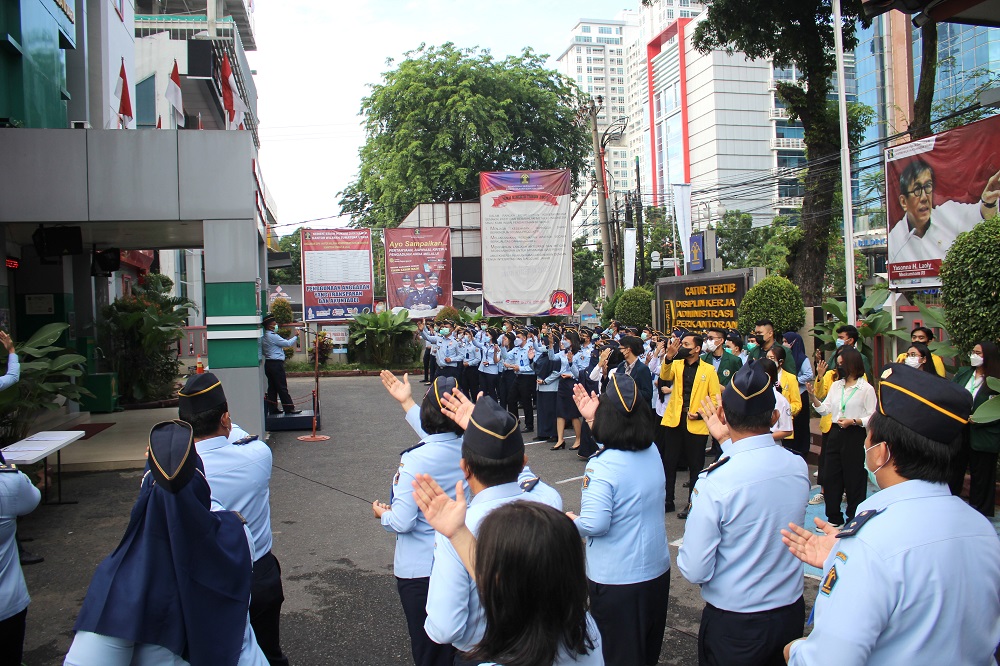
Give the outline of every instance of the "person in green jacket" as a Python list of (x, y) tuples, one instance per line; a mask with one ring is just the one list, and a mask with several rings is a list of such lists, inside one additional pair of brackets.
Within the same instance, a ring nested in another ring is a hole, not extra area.
[[(963, 488), (966, 469), (971, 475), (969, 504), (987, 517), (995, 516), (997, 465), (1000, 448), (1000, 421), (983, 424), (971, 423), (964, 426), (960, 447), (952, 457), (949, 485), (953, 495), (959, 496)], [(987, 385), (986, 378), (991, 377), (1000, 379), (1000, 349), (996, 343), (983, 341), (974, 347), (970, 356), (971, 367), (960, 368), (953, 379), (973, 395), (973, 412), (988, 400), (992, 399), (998, 394)]]
[[(768, 319), (764, 319), (756, 322), (754, 336), (757, 346), (749, 351), (749, 358), (755, 360), (767, 357), (767, 352), (776, 344), (780, 345), (780, 341), (776, 340), (774, 325), (772, 321)], [(791, 349), (785, 346), (786, 352), (783, 368), (794, 375), (797, 371)]]
[(726, 340), (726, 330), (719, 328), (709, 328), (705, 335), (704, 353), (700, 360), (712, 364), (716, 371), (721, 386), (726, 387), (737, 371), (742, 367), (743, 363), (739, 356), (732, 353), (727, 349)]

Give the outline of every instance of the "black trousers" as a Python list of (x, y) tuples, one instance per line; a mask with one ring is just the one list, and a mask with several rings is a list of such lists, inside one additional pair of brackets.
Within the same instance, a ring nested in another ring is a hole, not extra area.
[(430, 371), (431, 365), (430, 365), (432, 356), (429, 347), (425, 347), (423, 355), (423, 382), (431, 381), (431, 376)]
[(254, 562), (251, 590), (251, 600), (249, 610), (250, 622), (255, 634), (257, 642), (271, 666), (287, 666), (289, 662), (281, 650), (279, 635), (280, 610), (284, 599), (280, 575), (280, 565), (273, 553), (269, 552)]
[(463, 389), (469, 399), (474, 402), (480, 390), (480, 372), (476, 366), (462, 366), (462, 373), (464, 380), (464, 384)]
[(553, 391), (537, 391), (537, 407), (538, 411), (537, 415), (538, 419), (537, 436), (549, 438), (557, 436), (556, 428), (557, 406), (557, 393)]
[(703, 612), (699, 632), (699, 666), (784, 666), (783, 648), (788, 642), (802, 637), (804, 631), (805, 609), (804, 600), (801, 596), (797, 601), (788, 606), (767, 611), (751, 613), (740, 613), (722, 610), (707, 604)]
[(524, 412), (524, 425), (527, 430), (534, 430), (534, 418), (533, 403), (536, 379), (535, 375), (516, 374), (512, 389), (507, 397), (507, 410), (517, 418), (519, 406)]
[(689, 478), (688, 503), (695, 485), (698, 475), (705, 465), (705, 446), (709, 436), (690, 433), (687, 428), (687, 414), (682, 412), (680, 424), (675, 428), (665, 427), (664, 458), (666, 482), (666, 499), (667, 503), (675, 501), (675, 488), (678, 465), (683, 455), (687, 465)]
[(455, 379), (457, 384), (461, 382), (461, 375), (460, 368), (446, 365), (438, 365), (436, 369), (436, 376), (440, 376), (451, 377)]
[(793, 417), (793, 443), (789, 448), (804, 458), (808, 456), (812, 438), (810, 427), (810, 416), (808, 395), (803, 393), (802, 408), (798, 414)]
[(498, 390), (500, 375), (480, 372), (479, 377), (480, 389), (484, 395), (490, 397), (499, 402)]
[(585, 420), (581, 418), (581, 438), (580, 447), (577, 451), (578, 456), (588, 457), (594, 454), (598, 451), (598, 445), (589, 426)]
[(822, 488), (825, 484), (825, 467), (826, 447), (829, 437), (829, 431), (821, 434), (821, 447), (817, 467), (817, 483)]
[(264, 364), (265, 375), (268, 383), (266, 397), (267, 401), (266, 412), (271, 413), (278, 413), (278, 398), (285, 412), (293, 411), (295, 407), (287, 389), (287, 380), (284, 365), (284, 361), (267, 359)]
[(411, 642), (411, 651), (416, 666), (452, 666), (456, 652), (454, 646), (435, 643), (427, 635), (424, 628), (426, 617), (426, 602), (428, 593), (429, 577), (408, 579), (396, 577), (397, 587), (406, 620)]
[(601, 633), (603, 654), (606, 666), (651, 666), (657, 664), (662, 646), (666, 624), (670, 581), (669, 568), (664, 574), (651, 580), (638, 583), (621, 585), (607, 585), (588, 580), (592, 615)]
[[(864, 468), (864, 445), (866, 437), (866, 430), (858, 425), (845, 428), (833, 424), (825, 447), (824, 482), (823, 490), (825, 499), (827, 521), (840, 526), (854, 518), (858, 504), (865, 500), (867, 489), (867, 474)], [(846, 492), (847, 499), (846, 522), (841, 510), (841, 497)]]
[(508, 409), (509, 398), (514, 389), (516, 378), (516, 373), (511, 370), (503, 370), (499, 377), (498, 389), (499, 403), (504, 409)]
[(969, 425), (963, 429), (961, 444), (951, 461), (949, 477), (949, 485), (953, 495), (960, 496), (963, 489), (966, 470), (970, 473), (970, 481), (969, 504), (984, 515), (991, 518), (995, 515), (996, 493), (996, 473), (998, 454), (978, 451), (971, 449)]
[(0, 666), (18, 666), (22, 665), (23, 645), (25, 634), (27, 607), (20, 612), (0, 622)]

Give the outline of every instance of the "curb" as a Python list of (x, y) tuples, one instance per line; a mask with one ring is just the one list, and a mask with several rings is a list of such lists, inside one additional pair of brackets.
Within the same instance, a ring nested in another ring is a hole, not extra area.
[[(381, 371), (377, 370), (364, 370), (359, 369), (355, 370), (319, 371), (319, 377), (347, 377), (370, 376), (379, 376)], [(393, 374), (410, 373), (408, 374), (422, 373), (424, 368), (414, 368), (392, 369)], [(311, 377), (315, 377), (315, 372), (288, 372), (285, 376), (296, 378)]]

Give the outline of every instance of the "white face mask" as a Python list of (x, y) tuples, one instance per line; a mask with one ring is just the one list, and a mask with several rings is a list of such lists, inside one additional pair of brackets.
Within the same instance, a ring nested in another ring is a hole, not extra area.
[(978, 367), (982, 366), (984, 360), (982, 356), (975, 354), (970, 354), (970, 363), (972, 367)]
[(704, 341), (704, 350), (709, 353), (714, 352), (717, 348), (717, 342), (713, 339), (709, 338)]
[(910, 367), (915, 368), (919, 368), (921, 364), (920, 358), (915, 356), (907, 356), (905, 359), (905, 364)]

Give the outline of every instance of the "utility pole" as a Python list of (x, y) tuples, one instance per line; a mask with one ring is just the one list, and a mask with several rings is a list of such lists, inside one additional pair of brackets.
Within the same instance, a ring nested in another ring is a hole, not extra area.
[(606, 288), (606, 298), (611, 298), (616, 289), (615, 271), (611, 251), (612, 253), (611, 239), (609, 231), (608, 214), (606, 195), (604, 184), (604, 164), (603, 153), (597, 121), (597, 107), (594, 99), (591, 99), (589, 105), (595, 166), (595, 175), (598, 199), (598, 207), (604, 267), (604, 276)]
[(642, 199), (640, 181), (640, 173), (639, 156), (635, 156), (636, 180), (636, 191), (634, 200), (636, 205), (635, 220), (637, 230), (640, 262), (639, 271), (639, 280), (641, 287), (646, 284), (644, 241)]

